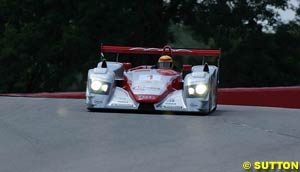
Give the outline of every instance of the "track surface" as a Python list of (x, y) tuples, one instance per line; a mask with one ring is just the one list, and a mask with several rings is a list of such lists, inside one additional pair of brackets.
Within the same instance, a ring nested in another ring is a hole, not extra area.
[(86, 112), (84, 100), (0, 97), (0, 172), (75, 172), (79, 171), (112, 172), (180, 172), (184, 171), (193, 172), (209, 171), (216, 172), (243, 172), (241, 165), (244, 161), (261, 161), (266, 160), (271, 161), (275, 160), (282, 161), (300, 161), (300, 109), (271, 108), (237, 106), (219, 106), (218, 110), (209, 116), (200, 116), (145, 114), (138, 114)]

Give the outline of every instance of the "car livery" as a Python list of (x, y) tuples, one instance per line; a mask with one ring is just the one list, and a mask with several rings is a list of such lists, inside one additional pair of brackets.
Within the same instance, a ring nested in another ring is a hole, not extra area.
[[(198, 112), (206, 114), (216, 109), (217, 107), (218, 66), (205, 64), (197, 65), (183, 65), (182, 69), (178, 71), (171, 69), (158, 69), (151, 65), (145, 65), (137, 66), (132, 68), (130, 63), (124, 63), (102, 60), (97, 67), (89, 70), (86, 91), (86, 102), (88, 110), (107, 109), (149, 110), (159, 111), (192, 112)], [(172, 48), (168, 46), (161, 48), (126, 47), (120, 46), (101, 46), (101, 53), (119, 53), (142, 54), (155, 54), (160, 55), (169, 54), (173, 56), (188, 56), (217, 57), (219, 65), (220, 54), (220, 50), (212, 50), (177, 48)]]

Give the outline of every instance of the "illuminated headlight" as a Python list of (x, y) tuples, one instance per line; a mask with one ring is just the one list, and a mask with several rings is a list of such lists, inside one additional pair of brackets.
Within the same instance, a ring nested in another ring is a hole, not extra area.
[(191, 96), (192, 95), (195, 93), (195, 89), (190, 87), (189, 89), (188, 87), (188, 92)]
[(90, 87), (92, 91), (93, 92), (99, 94), (108, 94), (110, 86), (110, 83), (105, 82), (97, 80), (90, 80)]
[(106, 92), (108, 89), (108, 85), (106, 84), (104, 84), (101, 86), (101, 90), (104, 92)]
[(206, 93), (207, 90), (207, 86), (203, 84), (199, 84), (198, 86), (197, 84), (195, 91), (196, 89), (196, 93), (202, 95), (202, 94)]
[(205, 97), (207, 94), (209, 89), (207, 84), (203, 83), (197, 83), (199, 84), (191, 85), (187, 86), (186, 89), (188, 96), (193, 97)]
[(99, 89), (102, 88), (102, 82), (95, 80), (94, 79), (91, 83), (91, 88), (95, 91), (101, 90)]

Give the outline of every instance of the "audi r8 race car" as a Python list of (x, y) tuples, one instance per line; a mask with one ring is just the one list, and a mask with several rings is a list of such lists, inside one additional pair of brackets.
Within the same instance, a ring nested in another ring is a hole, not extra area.
[(174, 70), (172, 57), (181, 56), (203, 56), (218, 57), (218, 63), (219, 65), (220, 50), (184, 49), (172, 48), (168, 46), (161, 48), (126, 47), (116, 46), (101, 46), (101, 54), (106, 53), (152, 54), (161, 55), (157, 65), (144, 65), (131, 67), (131, 63), (123, 63), (112, 61), (101, 60), (97, 67), (89, 70), (86, 91), (86, 102), (88, 110), (107, 109), (149, 110), (161, 111), (192, 112), (209, 113), (217, 108), (218, 65), (209, 65), (206, 63), (199, 65), (183, 65), (180, 70)]

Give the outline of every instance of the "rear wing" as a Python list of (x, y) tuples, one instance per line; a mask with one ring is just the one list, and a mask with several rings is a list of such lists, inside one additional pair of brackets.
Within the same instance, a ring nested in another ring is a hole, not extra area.
[(219, 49), (198, 49), (178, 48), (171, 48), (170, 46), (166, 46), (162, 48), (152, 48), (138, 47), (118, 46), (101, 46), (100, 48), (100, 52), (105, 53), (118, 53), (137, 54), (149, 54), (168, 55), (178, 55), (197, 56), (220, 56), (221, 54), (221, 50)]
[[(118, 53), (135, 54), (147, 54), (168, 55), (174, 56), (178, 55), (197, 56), (201, 56), (202, 58), (202, 64), (205, 64), (205, 57), (217, 57), (217, 66), (220, 67), (221, 49), (201, 49), (181, 48), (171, 48), (171, 46), (167, 45), (162, 48), (151, 48), (139, 47), (119, 46), (113, 46), (101, 45), (100, 47), (101, 57), (101, 61), (103, 57), (103, 53), (115, 53), (120, 54)], [(118, 60), (118, 54), (117, 56), (117, 62)]]

